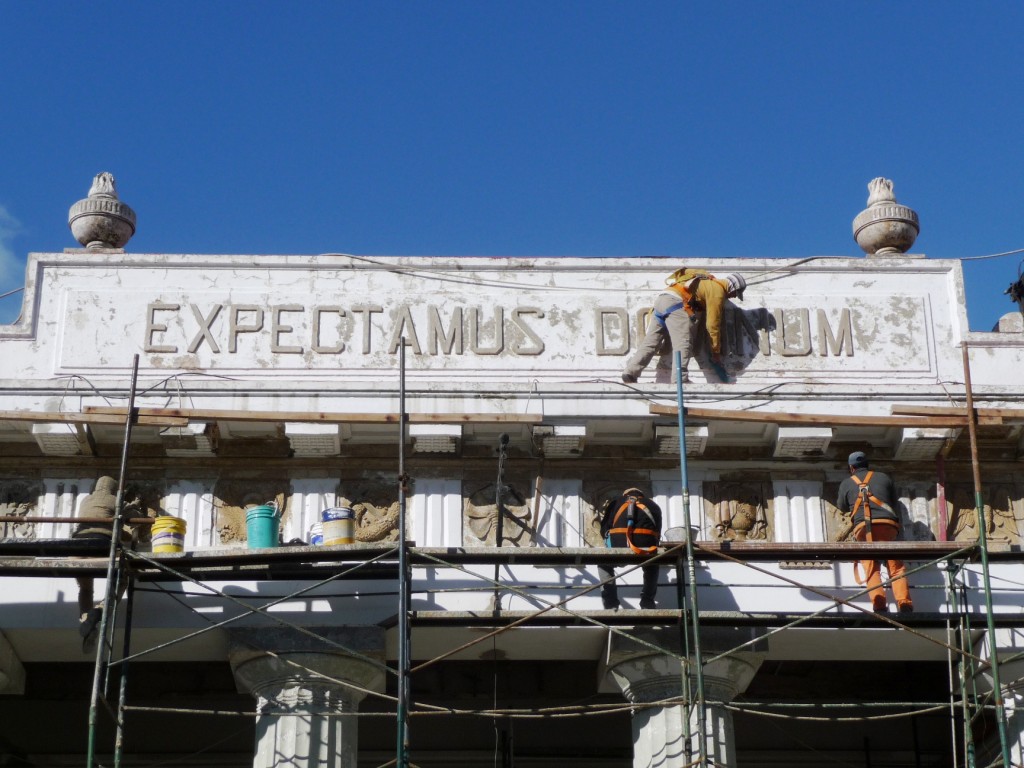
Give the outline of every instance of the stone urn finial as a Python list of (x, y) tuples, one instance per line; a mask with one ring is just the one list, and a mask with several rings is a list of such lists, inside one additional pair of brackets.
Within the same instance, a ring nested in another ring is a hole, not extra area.
[(897, 203), (893, 190), (893, 181), (880, 177), (872, 180), (868, 185), (869, 192), (868, 207), (853, 220), (853, 237), (868, 256), (883, 256), (895, 254), (906, 253), (913, 244), (920, 230), (918, 216), (915, 211), (908, 207)]
[(70, 208), (68, 222), (74, 236), (84, 247), (95, 250), (123, 248), (136, 231), (136, 214), (129, 206), (118, 199), (113, 175), (107, 171), (95, 176), (87, 198), (78, 201)]

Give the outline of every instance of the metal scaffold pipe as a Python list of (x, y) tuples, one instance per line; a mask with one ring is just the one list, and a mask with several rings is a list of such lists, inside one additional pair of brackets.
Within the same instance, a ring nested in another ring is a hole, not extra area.
[(399, 348), (399, 448), (398, 496), (399, 500), (398, 571), (399, 588), (398, 629), (399, 637), (397, 691), (396, 765), (400, 768), (407, 768), (409, 756), (409, 715), (411, 704), (409, 685), (410, 654), (409, 599), (410, 582), (406, 533), (406, 502), (407, 480), (405, 468), (406, 407), (405, 398), (406, 338), (401, 336)]
[(993, 699), (1000, 742), (1003, 766), (1011, 766), (1007, 732), (1007, 723), (999, 671), (997, 638), (993, 612), (993, 605), (988, 556), (986, 524), (981, 482), (977, 435), (977, 414), (974, 408), (968, 345), (965, 340), (962, 345), (965, 392), (976, 510), (978, 525), (979, 544), (988, 638), (990, 647), (993, 695)]
[(111, 533), (111, 539), (106, 574), (106, 585), (99, 629), (90, 702), (86, 768), (92, 768), (95, 755), (95, 741), (99, 699), (105, 683), (113, 625), (112, 615), (116, 602), (118, 574), (115, 569), (120, 560), (121, 536), (125, 520), (123, 504), (126, 472), (133, 426), (137, 413), (135, 406), (139, 361), (139, 355), (135, 353), (133, 360), (127, 412), (125, 423), (118, 482)]
[[(694, 665), (697, 690), (698, 752), (701, 766), (707, 766), (706, 721), (706, 702), (704, 686), (703, 663), (700, 639), (698, 602), (692, 530), (690, 515), (685, 430), (685, 413), (683, 387), (683, 374), (681, 354), (677, 350), (674, 354), (674, 366), (676, 373), (677, 419), (679, 443), (682, 503), (685, 535), (687, 570), (687, 577), (689, 584), (689, 607), (692, 626), (693, 652), (692, 659), (686, 663)], [(689, 708), (684, 723), (687, 741), (689, 741), (689, 711), (692, 711), (692, 700), (687, 697)], [(684, 683), (688, 684), (689, 674), (686, 670)]]

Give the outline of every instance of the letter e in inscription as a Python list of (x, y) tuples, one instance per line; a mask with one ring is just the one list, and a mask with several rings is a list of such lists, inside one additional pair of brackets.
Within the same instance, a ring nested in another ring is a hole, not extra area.
[(296, 305), (284, 305), (272, 307), (271, 344), (271, 352), (283, 354), (302, 354), (303, 350), (303, 346), (289, 346), (280, 344), (280, 334), (294, 333), (294, 328), (289, 325), (283, 325), (281, 322), (281, 315), (286, 312), (303, 312), (305, 308), (301, 305)]
[(154, 344), (154, 333), (163, 333), (167, 331), (167, 325), (156, 322), (156, 312), (161, 311), (178, 312), (180, 305), (156, 301), (147, 305), (147, 321), (144, 339), (144, 351), (148, 353), (177, 353), (177, 346), (160, 345)]

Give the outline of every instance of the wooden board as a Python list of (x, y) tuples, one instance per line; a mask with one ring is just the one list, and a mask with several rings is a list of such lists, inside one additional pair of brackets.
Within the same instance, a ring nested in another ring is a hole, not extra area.
[[(332, 423), (399, 423), (399, 416), (395, 413), (343, 413), (288, 411), (257, 411), (202, 409), (173, 409), (139, 408), (140, 418), (180, 418), (189, 421), (222, 421)], [(437, 413), (407, 414), (407, 423), (511, 423), (532, 424), (542, 422), (542, 416), (537, 414)], [(87, 415), (124, 416), (128, 410), (122, 407), (100, 406), (85, 406), (84, 411)]]
[[(833, 414), (784, 413), (694, 408), (686, 407), (686, 419), (738, 421), (783, 424), (809, 424), (827, 426), (891, 426), (933, 428), (946, 428), (963, 427), (967, 425), (967, 416), (860, 416)], [(652, 404), (649, 412), (654, 415), (675, 416), (679, 413), (676, 406)]]
[[(38, 423), (62, 423), (107, 425), (124, 426), (127, 408), (113, 409), (109, 412), (83, 413), (56, 412), (16, 411), (0, 410), (0, 420), (19, 421)], [(145, 426), (187, 426), (189, 419), (178, 416), (167, 416), (141, 415), (136, 423)]]

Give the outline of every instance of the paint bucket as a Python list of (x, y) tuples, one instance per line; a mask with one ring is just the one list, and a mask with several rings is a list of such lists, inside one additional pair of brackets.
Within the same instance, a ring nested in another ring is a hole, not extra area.
[(158, 516), (152, 525), (151, 531), (152, 553), (172, 553), (184, 551), (184, 541), (186, 530), (186, 520), (170, 516)]
[(337, 507), (323, 510), (321, 514), (324, 541), (325, 545), (352, 544), (354, 540), (354, 511), (349, 507)]
[(310, 545), (323, 545), (324, 543), (323, 523), (319, 522), (311, 524), (308, 535), (308, 540)]
[(279, 537), (279, 516), (275, 505), (268, 504), (250, 508), (246, 513), (248, 548), (268, 548), (277, 546)]

